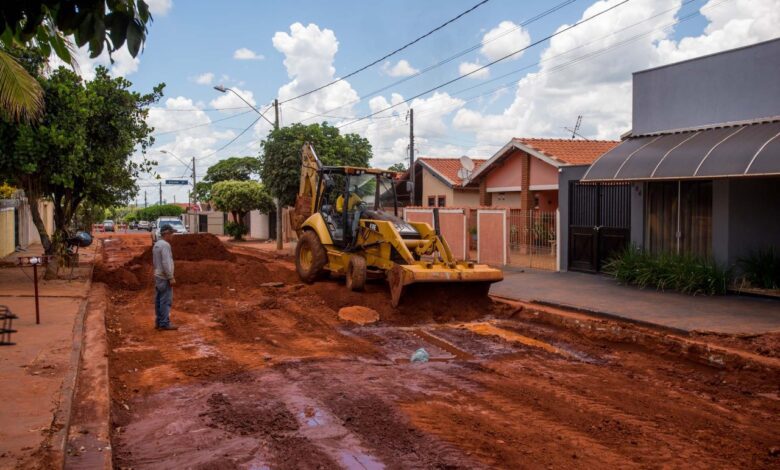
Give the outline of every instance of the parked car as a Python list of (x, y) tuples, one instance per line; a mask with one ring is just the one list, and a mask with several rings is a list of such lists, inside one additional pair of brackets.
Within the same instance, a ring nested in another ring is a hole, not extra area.
[(152, 226), (151, 222), (143, 220), (142, 220), (137, 223), (137, 229), (140, 230), (152, 231)]
[(137, 229), (138, 225), (139, 224), (135, 221), (131, 221), (129, 224), (129, 229), (133, 230)]
[(105, 232), (114, 232), (115, 230), (115, 225), (113, 220), (104, 220), (102, 224), (104, 233)]
[(161, 217), (156, 220), (155, 224), (155, 228), (152, 232), (152, 237), (155, 242), (160, 236), (160, 230), (163, 225), (171, 225), (175, 231), (174, 235), (186, 234), (188, 233), (187, 229), (183, 223), (179, 218), (173, 217)]

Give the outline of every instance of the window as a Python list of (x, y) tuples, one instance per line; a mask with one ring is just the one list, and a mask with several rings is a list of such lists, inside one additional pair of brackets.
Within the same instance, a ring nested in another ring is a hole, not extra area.
[(436, 203), (436, 199), (435, 196), (428, 196), (427, 205), (429, 207), (435, 207)]
[(442, 195), (439, 195), (438, 198), (438, 207), (445, 207), (446, 205), (446, 196)]
[(670, 182), (648, 183), (646, 192), (645, 231), (645, 242), (647, 249), (653, 253), (661, 253), (665, 252), (696, 255), (706, 257), (711, 256), (712, 236), (712, 181), (684, 181), (682, 182)]

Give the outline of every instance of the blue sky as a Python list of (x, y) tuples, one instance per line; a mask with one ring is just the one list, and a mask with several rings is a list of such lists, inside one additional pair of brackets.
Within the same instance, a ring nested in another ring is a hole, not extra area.
[[(158, 173), (165, 178), (189, 175), (189, 170), (172, 154), (188, 161), (195, 156), (200, 176), (213, 163), (228, 156), (254, 154), (269, 125), (262, 120), (238, 137), (258, 116), (247, 109), (212, 110), (245, 106), (236, 97), (220, 94), (212, 88), (216, 83), (231, 87), (263, 110), (277, 97), (285, 99), (346, 74), (378, 58), (476, 4), (478, 0), (422, 1), (252, 1), (148, 0), (155, 16), (143, 54), (135, 60), (117, 53), (113, 73), (126, 76), (138, 91), (148, 91), (159, 82), (166, 82), (165, 96), (149, 117), (157, 132), (157, 143), (148, 156), (159, 161)], [(524, 52), (519, 58), (505, 61), (414, 101), (418, 155), (488, 157), (512, 136), (569, 138), (564, 126), (572, 127), (578, 115), (584, 116), (581, 133), (591, 138), (615, 139), (630, 128), (630, 82), (631, 72), (776, 37), (776, 25), (780, 23), (780, 0), (630, 0), (603, 15)], [(491, 0), (454, 23), (378, 65), (311, 96), (282, 105), (282, 124), (322, 120), (311, 113), (343, 116), (326, 120), (341, 125), (429, 89), (506, 53), (515, 50), (623, 1), (577, 0), (522, 28), (519, 24), (562, 2)], [(407, 159), (408, 129), (405, 119), (406, 103), (380, 115), (342, 128), (342, 132), (356, 132), (368, 138), (374, 147), (374, 166), (384, 166)], [(474, 45), (480, 48), (354, 105), (349, 102)], [(186, 201), (187, 187), (164, 187), (164, 199)], [(82, 72), (89, 79), (90, 67), (107, 59), (89, 60), (81, 56)], [(157, 202), (151, 176), (138, 182), (150, 192), (150, 202)], [(511, 71), (519, 72), (500, 80), (488, 81)]]

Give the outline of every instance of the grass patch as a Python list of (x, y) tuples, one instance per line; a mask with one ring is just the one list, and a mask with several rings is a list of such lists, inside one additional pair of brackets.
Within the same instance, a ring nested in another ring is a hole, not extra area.
[(630, 247), (612, 258), (603, 268), (604, 272), (615, 277), (620, 283), (636, 285), (641, 288), (652, 287), (661, 290), (672, 290), (691, 295), (703, 294), (708, 295), (714, 295), (725, 294), (731, 277), (730, 270), (726, 269), (709, 259), (690, 255), (679, 255), (667, 253), (661, 254), (652, 254), (634, 247)]

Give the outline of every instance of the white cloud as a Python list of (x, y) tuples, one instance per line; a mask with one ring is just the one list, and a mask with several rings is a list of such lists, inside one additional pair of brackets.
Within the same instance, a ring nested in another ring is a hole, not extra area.
[[(291, 81), (281, 87), (277, 92), (281, 102), (324, 85), (333, 81), (336, 77), (336, 71), (333, 64), (339, 43), (333, 31), (328, 29), (322, 29), (314, 23), (304, 26), (300, 23), (295, 23), (290, 26), (290, 32), (276, 32), (272, 39), (273, 46), (284, 55), (284, 64)], [(305, 96), (282, 108), (283, 125), (312, 117), (312, 113), (322, 114), (358, 99), (358, 94), (345, 79), (317, 92)], [(352, 105), (347, 105), (332, 113), (341, 116), (352, 116)]]
[[(663, 28), (690, 11), (680, 12), (682, 0), (635, 0), (629, 5), (621, 6), (595, 19), (553, 38), (541, 55), (542, 62), (538, 71), (526, 75), (517, 82), (512, 103), (499, 113), (486, 113), (472, 109), (460, 109), (452, 121), (457, 130), (476, 133), (477, 142), (503, 142), (514, 136), (565, 137), (564, 126), (573, 127), (578, 115), (584, 115), (580, 133), (591, 138), (616, 138), (631, 127), (631, 74), (636, 71), (689, 58), (750, 44), (777, 36), (776, 24), (780, 24), (780, 0), (736, 0), (728, 2), (709, 0), (701, 10), (708, 23), (701, 35), (675, 40), (670, 28)], [(593, 3), (582, 15), (583, 19), (616, 4), (620, 0), (604, 0)], [(643, 33), (649, 33), (636, 40), (624, 42)], [(562, 24), (558, 30), (568, 27)], [(609, 34), (627, 28), (616, 34)]]
[[(237, 136), (237, 131), (221, 128), (213, 124), (211, 118), (190, 98), (179, 96), (166, 99), (164, 105), (151, 107), (146, 122), (154, 128), (158, 143), (150, 153), (148, 157), (158, 161), (157, 173), (167, 178), (177, 178), (184, 174), (189, 175), (189, 171), (179, 159), (189, 163), (192, 157), (201, 158), (211, 154), (225, 142)], [(220, 159), (230, 156), (229, 152), (225, 151), (201, 163), (204, 167), (200, 172)], [(172, 189), (164, 188), (167, 194)], [(184, 195), (186, 200), (186, 191), (178, 196)], [(168, 155), (159, 151), (166, 150)]]
[(413, 75), (419, 72), (419, 70), (414, 68), (407, 60), (401, 59), (393, 66), (390, 61), (387, 61), (383, 64), (382, 69), (386, 74), (392, 77), (404, 77)]
[(374, 97), (369, 102), (369, 107), (372, 113), (380, 111), (392, 105), (399, 104), (396, 108), (381, 114), (365, 123), (361, 122), (344, 128), (342, 132), (356, 132), (367, 138), (371, 143), (374, 151), (371, 166), (385, 168), (395, 163), (408, 160), (408, 145), (409, 125), (406, 119), (409, 108), (415, 109), (415, 139), (425, 149), (425, 154), (452, 155), (451, 153), (435, 153), (439, 152), (447, 152), (452, 149), (436, 149), (426, 144), (428, 138), (443, 139), (446, 135), (449, 127), (445, 119), (464, 104), (463, 100), (452, 97), (447, 93), (436, 92), (428, 98), (414, 99), (409, 103), (401, 104), (405, 99), (399, 94), (393, 93), (389, 100), (383, 96)]
[(233, 53), (233, 58), (237, 60), (263, 60), (264, 58), (263, 54), (258, 54), (252, 50), (247, 48), (239, 48)]
[[(527, 47), (531, 42), (530, 36), (527, 30), (516, 24), (511, 21), (502, 21), (498, 26), (490, 30), (483, 36), (482, 47), (480, 51), (485, 57), (491, 61), (501, 58), (513, 52)], [(511, 57), (511, 61), (520, 58), (525, 52), (521, 52)]]
[(165, 16), (172, 7), (174, 2), (171, 0), (145, 0), (149, 8), (150, 12), (154, 15)]
[(211, 72), (208, 72), (201, 74), (194, 78), (195, 83), (203, 85), (208, 85), (212, 84), (215, 75)]
[[(472, 73), (467, 78), (474, 79), (484, 79), (490, 76), (490, 68), (484, 68), (478, 71), (482, 65), (478, 63), (462, 62), (459, 66), (459, 74), (463, 76)], [(471, 72), (477, 71), (474, 73)]]

